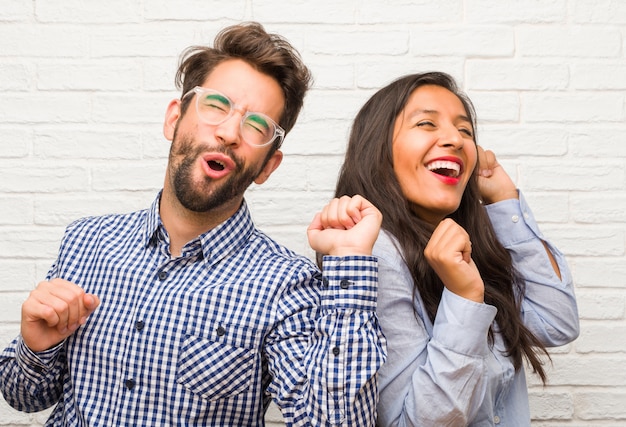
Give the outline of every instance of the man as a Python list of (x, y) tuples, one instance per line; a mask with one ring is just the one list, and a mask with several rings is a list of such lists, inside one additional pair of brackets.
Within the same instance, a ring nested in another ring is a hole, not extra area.
[(243, 196), (250, 183), (264, 183), (283, 159), (279, 148), (285, 134), (293, 127), (311, 78), (295, 50), (282, 37), (268, 33), (257, 23), (228, 27), (217, 36), (213, 48), (193, 47), (184, 54), (176, 77), (183, 95), (168, 105), (163, 130), (171, 145), (163, 189), (149, 209), (125, 215), (111, 215), (80, 220), (68, 226), (55, 264), (22, 306), (21, 335), (0, 355), (0, 384), (6, 400), (16, 409), (30, 412), (56, 405), (46, 425), (100, 426), (173, 425), (260, 426), (270, 398), (281, 408), (287, 425), (373, 425), (377, 398), (375, 373), (384, 359), (383, 342), (374, 313), (377, 293), (377, 262), (370, 255), (381, 221), (381, 213), (361, 197), (334, 199), (315, 217), (308, 231), (311, 248), (325, 254), (322, 275), (312, 262), (275, 243), (254, 227)]

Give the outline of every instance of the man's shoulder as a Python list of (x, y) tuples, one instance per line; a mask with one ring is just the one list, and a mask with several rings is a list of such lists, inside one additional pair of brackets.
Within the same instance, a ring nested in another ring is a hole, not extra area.
[(258, 254), (266, 258), (279, 262), (293, 265), (301, 268), (305, 267), (313, 270), (317, 269), (313, 261), (303, 255), (297, 253), (285, 245), (280, 243), (262, 231), (255, 229), (254, 237), (255, 243), (262, 252)]
[(83, 217), (72, 222), (66, 227), (66, 235), (100, 232), (108, 230), (115, 230), (119, 231), (130, 228), (134, 228), (145, 222), (147, 210), (133, 211), (135, 212), (125, 213), (105, 214), (103, 215)]

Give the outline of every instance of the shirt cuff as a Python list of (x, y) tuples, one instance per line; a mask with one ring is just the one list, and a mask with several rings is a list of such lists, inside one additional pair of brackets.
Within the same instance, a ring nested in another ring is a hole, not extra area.
[(16, 359), (18, 364), (26, 376), (32, 379), (36, 380), (48, 371), (56, 360), (64, 342), (62, 342), (48, 350), (35, 353), (26, 345), (20, 335), (16, 348)]
[(519, 199), (509, 199), (487, 205), (485, 207), (497, 236), (503, 246), (508, 247), (537, 238), (544, 239), (530, 208), (521, 192), (519, 192)]
[(378, 284), (378, 262), (375, 256), (348, 256), (344, 257), (324, 256), (323, 261), (323, 278), (322, 309), (331, 310), (339, 308), (347, 309), (376, 311)]
[(482, 356), (488, 353), (488, 331), (494, 320), (497, 312), (496, 307), (486, 304), (478, 303), (464, 298), (444, 288), (438, 309), (433, 330), (433, 337), (445, 347), (466, 355), (477, 355)]

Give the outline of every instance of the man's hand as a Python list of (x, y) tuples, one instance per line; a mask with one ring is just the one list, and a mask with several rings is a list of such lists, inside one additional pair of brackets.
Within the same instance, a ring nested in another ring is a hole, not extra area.
[(308, 238), (310, 246), (316, 251), (323, 254), (336, 256), (359, 255), (371, 255), (373, 246), (378, 236), (382, 220), (382, 213), (362, 196), (356, 195), (352, 197), (344, 196), (332, 200), (324, 207), (322, 211), (316, 214), (307, 231)]
[(42, 351), (51, 348), (73, 334), (79, 327), (85, 323), (87, 318), (99, 305), (100, 301), (97, 296), (85, 293), (83, 289), (72, 283), (62, 279), (54, 279), (42, 282), (30, 294), (22, 306), (21, 334), (25, 344), (34, 352)]
[(452, 292), (464, 298), (480, 303), (484, 303), (484, 283), (476, 266), (471, 257), (471, 241), (466, 231), (452, 219), (446, 218), (435, 229), (424, 251), (426, 259), (447, 288)]
[(512, 198), (518, 198), (517, 188), (507, 173), (498, 162), (493, 152), (489, 150), (484, 151), (482, 147), (478, 146), (478, 162), (480, 169), (478, 172), (478, 182), (482, 200), (485, 204), (489, 204)]

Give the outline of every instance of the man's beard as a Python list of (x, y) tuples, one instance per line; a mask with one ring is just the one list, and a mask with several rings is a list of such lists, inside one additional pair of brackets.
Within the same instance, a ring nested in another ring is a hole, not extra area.
[(257, 170), (242, 167), (243, 161), (235, 156), (232, 151), (220, 145), (211, 148), (211, 151), (220, 152), (229, 156), (234, 162), (236, 166), (225, 181), (220, 184), (216, 183), (213, 179), (205, 176), (201, 182), (193, 182), (193, 175), (195, 164), (202, 152), (207, 151), (207, 147), (198, 147), (194, 149), (192, 138), (182, 134), (180, 141), (177, 141), (177, 132), (175, 132), (170, 153), (170, 164), (174, 165), (175, 157), (182, 156), (182, 160), (178, 166), (173, 166), (171, 171), (175, 196), (186, 209), (195, 212), (207, 212), (220, 207), (236, 198), (241, 197), (260, 172), (264, 165)]

